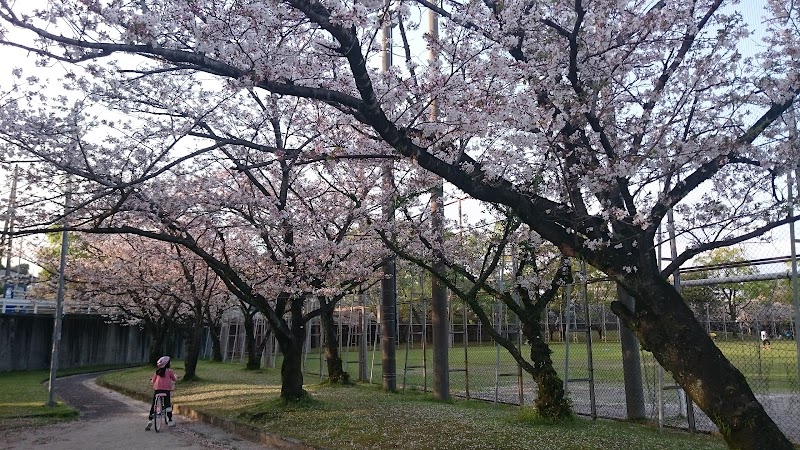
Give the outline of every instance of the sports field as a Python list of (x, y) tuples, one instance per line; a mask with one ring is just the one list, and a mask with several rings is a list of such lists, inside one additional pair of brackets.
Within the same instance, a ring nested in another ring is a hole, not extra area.
[[(767, 350), (756, 339), (715, 341), (725, 355), (745, 376), (754, 392), (773, 418), (795, 442), (800, 442), (800, 419), (797, 408), (800, 403), (796, 343), (792, 340), (775, 340)], [(449, 353), (451, 392), (456, 395), (508, 403), (532, 403), (537, 393), (530, 375), (520, 372), (507, 350), (488, 343), (470, 345), (465, 349), (463, 344), (455, 343)], [(594, 385), (594, 411), (598, 417), (626, 418), (626, 404), (620, 343), (615, 341), (593, 341), (591, 351)], [(674, 383), (668, 373), (661, 374), (654, 358), (647, 352), (640, 352), (640, 358), (643, 381), (643, 393), (646, 412), (651, 421), (658, 421), (660, 408), (663, 423), (669, 426), (687, 427), (686, 406), (677, 389), (669, 389)], [(589, 415), (593, 411), (590, 395), (588, 353), (586, 343), (581, 341), (567, 343), (559, 341), (550, 343), (554, 365), (560, 376), (569, 371), (568, 389), (576, 412)], [(424, 353), (420, 344), (408, 348), (402, 343), (397, 350), (397, 389), (430, 390), (433, 382), (432, 350), (429, 346)], [(313, 349), (307, 354), (305, 370), (309, 376), (325, 377), (325, 364), (317, 349)], [(381, 379), (380, 350), (370, 348), (367, 357), (367, 373), (372, 382), (379, 383)], [(356, 379), (358, 373), (358, 348), (341, 348), (347, 371)], [(697, 429), (714, 432), (715, 427), (699, 409), (695, 408)], [(521, 351), (527, 358), (528, 346), (523, 344)], [(659, 386), (667, 386), (660, 394), (663, 401), (659, 402)], [(567, 351), (569, 355), (569, 365), (567, 370)]]
[[(769, 350), (763, 349), (758, 341), (752, 340), (717, 341), (718, 346), (726, 356), (745, 376), (755, 392), (785, 393), (798, 392), (797, 355), (795, 342), (790, 340), (775, 340)], [(465, 352), (463, 344), (454, 344), (448, 354), (451, 372), (450, 381), (453, 390), (465, 391), (468, 383), (471, 390), (484, 390), (497, 385), (517, 385), (517, 377), (510, 375), (517, 373), (516, 363), (506, 350), (490, 344), (477, 345), (471, 344)], [(425, 385), (425, 374), (432, 369), (432, 352), (429, 346), (424, 354), (420, 345), (407, 349), (402, 345), (396, 350), (398, 386), (421, 387)], [(592, 357), (595, 382), (623, 382), (622, 356), (619, 342), (594, 341), (592, 345)], [(588, 354), (585, 342), (571, 342), (568, 347), (564, 342), (550, 342), (555, 369), (563, 376), (566, 369), (567, 351), (569, 352), (569, 378), (589, 378)], [(317, 349), (312, 349), (306, 357), (305, 373), (325, 375), (325, 364)], [(358, 348), (341, 348), (347, 369), (353, 376), (358, 374)], [(373, 380), (380, 371), (380, 353), (370, 349), (367, 356), (368, 372), (373, 372)], [(646, 352), (641, 352), (642, 373), (646, 377), (657, 370), (656, 361)], [(529, 348), (523, 344), (521, 351), (527, 358)]]

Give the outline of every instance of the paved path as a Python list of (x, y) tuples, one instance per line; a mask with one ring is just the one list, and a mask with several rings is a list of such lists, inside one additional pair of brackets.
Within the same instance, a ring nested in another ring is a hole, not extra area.
[(128, 449), (181, 448), (204, 449), (273, 449), (238, 437), (212, 426), (180, 416), (175, 416), (176, 427), (164, 429), (158, 433), (144, 430), (147, 420), (148, 404), (131, 399), (108, 389), (95, 385), (96, 373), (62, 378), (57, 379), (56, 392), (59, 398), (80, 411), (78, 420), (43, 427), (16, 431), (4, 436), (0, 449), (57, 449), (62, 450), (107, 449), (123, 448)]

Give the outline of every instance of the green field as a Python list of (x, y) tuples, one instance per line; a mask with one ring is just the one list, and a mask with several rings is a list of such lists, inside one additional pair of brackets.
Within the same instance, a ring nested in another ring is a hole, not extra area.
[[(770, 350), (764, 350), (758, 341), (752, 340), (716, 341), (718, 346), (730, 361), (744, 374), (755, 393), (799, 392), (800, 388), (798, 382), (796, 345), (794, 341), (777, 340), (772, 343)], [(454, 344), (449, 354), (451, 390), (465, 392), (467, 376), (470, 391), (487, 391), (497, 386), (516, 386), (518, 381), (516, 363), (506, 350), (490, 344), (477, 345), (473, 344), (468, 347), (465, 359), (463, 344)], [(429, 347), (424, 359), (422, 350), (418, 345), (408, 350), (401, 344), (397, 350), (397, 388), (423, 388), (432, 384), (432, 353)], [(621, 352), (619, 342), (594, 341), (592, 347), (592, 356), (595, 382), (623, 383)], [(571, 342), (569, 346), (569, 378), (585, 378), (589, 376), (586, 342)], [(318, 349), (312, 349), (306, 358), (305, 372), (323, 378), (327, 371)], [(550, 342), (554, 364), (562, 379), (565, 370), (567, 345), (563, 342)], [(358, 348), (342, 348), (342, 355), (351, 376), (358, 376)], [(380, 352), (369, 351), (367, 361), (368, 372), (374, 382), (380, 382)], [(655, 379), (657, 363), (648, 352), (641, 352), (642, 373), (644, 377)], [(531, 383), (530, 377), (523, 373), (523, 384)], [(521, 352), (527, 357), (528, 346), (524, 345)], [(466, 366), (468, 373), (463, 372)]]

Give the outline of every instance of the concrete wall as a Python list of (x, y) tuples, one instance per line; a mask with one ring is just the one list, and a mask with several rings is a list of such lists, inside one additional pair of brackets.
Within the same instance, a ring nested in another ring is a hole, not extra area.
[[(76, 314), (64, 315), (59, 356), (59, 368), (67, 368), (91, 365), (143, 363), (147, 361), (150, 338), (137, 327), (106, 323), (104, 318), (96, 315)], [(53, 315), (7, 314), (0, 314), (0, 372), (20, 370), (40, 370), (49, 368), (52, 349), (52, 336), (54, 325)]]

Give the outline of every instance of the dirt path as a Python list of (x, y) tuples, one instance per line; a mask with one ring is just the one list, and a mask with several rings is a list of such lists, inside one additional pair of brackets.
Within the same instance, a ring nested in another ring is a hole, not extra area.
[(7, 434), (0, 445), (0, 449), (48, 449), (71, 450), (101, 448), (151, 449), (155, 448), (230, 449), (272, 449), (247, 440), (207, 424), (176, 415), (176, 427), (165, 429), (158, 433), (144, 430), (147, 420), (148, 404), (134, 400), (95, 384), (96, 374), (87, 374), (57, 379), (56, 392), (58, 397), (80, 411), (79, 419), (73, 421)]

